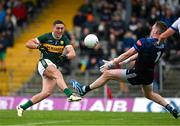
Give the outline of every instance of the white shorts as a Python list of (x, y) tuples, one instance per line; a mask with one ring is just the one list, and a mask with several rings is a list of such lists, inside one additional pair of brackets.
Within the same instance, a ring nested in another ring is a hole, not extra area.
[(39, 74), (43, 77), (43, 74), (46, 68), (50, 65), (52, 65), (56, 67), (57, 69), (57, 67), (53, 62), (48, 59), (41, 59), (38, 63), (38, 70)]
[(126, 73), (127, 69), (120, 69), (120, 73), (121, 77), (122, 80), (127, 81), (127, 77)]

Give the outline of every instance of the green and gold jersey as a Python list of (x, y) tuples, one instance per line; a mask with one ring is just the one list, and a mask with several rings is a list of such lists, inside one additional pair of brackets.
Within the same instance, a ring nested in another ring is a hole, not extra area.
[(60, 65), (59, 62), (60, 62), (58, 56), (62, 54), (66, 45), (70, 45), (70, 42), (68, 38), (66, 37), (68, 36), (62, 35), (59, 39), (54, 36), (53, 32), (49, 33), (47, 33), (38, 37), (37, 38), (41, 44), (47, 48), (48, 49), (48, 53), (41, 53), (41, 58), (45, 59), (49, 59), (50, 60), (58, 66)]

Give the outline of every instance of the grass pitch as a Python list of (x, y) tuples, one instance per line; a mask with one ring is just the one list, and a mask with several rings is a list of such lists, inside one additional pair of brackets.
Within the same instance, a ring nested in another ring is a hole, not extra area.
[(23, 117), (17, 117), (16, 115), (16, 111), (14, 110), (0, 110), (0, 126), (65, 126), (69, 125), (74, 126), (85, 126), (90, 125), (97, 126), (101, 125), (102, 126), (112, 126), (110, 125), (127, 126), (133, 125), (140, 126), (150, 126), (148, 125), (155, 126), (180, 126), (180, 119), (175, 119), (168, 113), (142, 113), (122, 112), (93, 112), (73, 111), (75, 112), (69, 111), (25, 111)]

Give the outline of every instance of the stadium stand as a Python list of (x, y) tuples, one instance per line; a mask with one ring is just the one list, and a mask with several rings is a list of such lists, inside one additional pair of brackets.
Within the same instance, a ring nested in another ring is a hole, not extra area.
[[(8, 47), (12, 47), (7, 49), (7, 56), (6, 61), (7, 67), (7, 71), (3, 72), (0, 72), (0, 80), (1, 84), (0, 93), (2, 95), (13, 95), (16, 90), (29, 78), (34, 70), (35, 64), (32, 63), (36, 61), (38, 55), (37, 53), (36, 57), (31, 58), (27, 58), (27, 57), (31, 57), (31, 53), (34, 53), (26, 49), (24, 45), (28, 38), (33, 36), (32, 35), (33, 31), (32, 32), (33, 25), (30, 25), (26, 26), (28, 23), (33, 21), (33, 18), (35, 18), (35, 14), (31, 14), (31, 16), (34, 16), (34, 17), (29, 18), (29, 13), (27, 3), (28, 2), (35, 6), (34, 7), (33, 9), (37, 11), (36, 12), (41, 10), (39, 9), (47, 4), (46, 0), (42, 3), (39, 2), (34, 0), (34, 1), (23, 1), (17, 0), (19, 1), (1, 1), (1, 3), (7, 11), (7, 15), (9, 14), (14, 16), (11, 21), (14, 21), (14, 33), (16, 38), (15, 42), (8, 44)], [(4, 33), (5, 32), (7, 31), (4, 31), (3, 27), (1, 27)], [(36, 26), (34, 21), (34, 28)], [(27, 17), (26, 21), (25, 17)], [(24, 30), (27, 29), (29, 30)]]
[(70, 5), (69, 6), (67, 1), (63, 0), (64, 1), (54, 1), (50, 3), (50, 2), (44, 7), (41, 13), (37, 16), (35, 20), (25, 27), (18, 37), (16, 38), (14, 47), (13, 48), (9, 48), (7, 52), (7, 61), (6, 59), (8, 71), (5, 73), (0, 73), (1, 91), (0, 95), (13, 95), (33, 74), (36, 69), (36, 64), (38, 60), (39, 56), (39, 52), (37, 51), (28, 50), (25, 46), (25, 42), (30, 39), (35, 37), (47, 31), (48, 33), (51, 28), (52, 20), (59, 19), (60, 19), (66, 22), (67, 28), (71, 29), (72, 27), (71, 18), (75, 13), (79, 4), (81, 4), (80, 0), (79, 3), (73, 2), (74, 4)]

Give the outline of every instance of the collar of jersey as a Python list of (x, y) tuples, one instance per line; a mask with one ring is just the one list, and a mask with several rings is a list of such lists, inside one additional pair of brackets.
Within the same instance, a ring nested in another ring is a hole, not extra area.
[(54, 39), (56, 39), (60, 40), (62, 36), (62, 34), (58, 39), (54, 34), (54, 32), (52, 32), (52, 35)]

